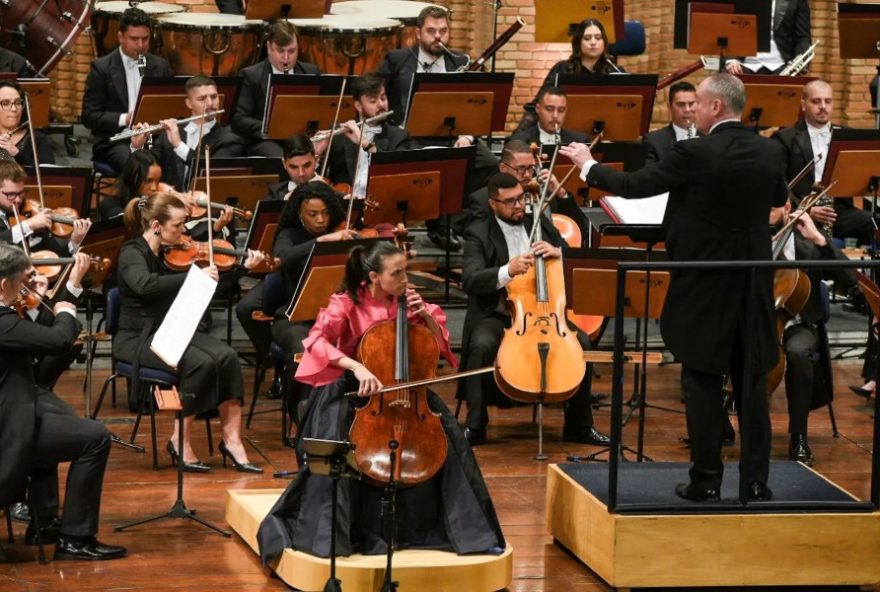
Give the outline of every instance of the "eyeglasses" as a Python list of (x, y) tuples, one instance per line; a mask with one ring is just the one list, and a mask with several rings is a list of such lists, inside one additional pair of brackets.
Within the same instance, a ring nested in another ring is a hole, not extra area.
[(27, 190), (23, 190), (18, 192), (14, 192), (0, 191), (7, 199), (13, 200), (19, 197), (23, 199), (27, 196)]
[(519, 176), (524, 176), (533, 172), (533, 166), (526, 165), (514, 166), (506, 163), (502, 163), (508, 168), (515, 172)]
[(24, 104), (21, 99), (15, 100), (3, 99), (5, 100), (0, 100), (0, 107), (7, 111), (12, 111), (13, 109), (20, 110), (22, 109)]
[(526, 198), (524, 194), (518, 197), (514, 198), (504, 199), (506, 200), (500, 200), (496, 198), (490, 198), (491, 200), (502, 204), (507, 207), (512, 207), (517, 204), (525, 204)]

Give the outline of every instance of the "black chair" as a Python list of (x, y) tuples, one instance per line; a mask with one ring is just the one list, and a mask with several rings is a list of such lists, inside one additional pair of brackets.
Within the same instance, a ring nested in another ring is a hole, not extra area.
[[(271, 323), (274, 319), (275, 311), (284, 305), (285, 290), (283, 277), (281, 272), (273, 272), (265, 276), (261, 284), (253, 289), (263, 289), (262, 311), (257, 311), (258, 319), (264, 322)], [(250, 429), (252, 418), (255, 413), (255, 409), (261, 385), (265, 379), (266, 371), (270, 365), (275, 368), (276, 373), (280, 372), (283, 376), (287, 356), (280, 344), (272, 340), (270, 344), (268, 360), (257, 360), (254, 377), (253, 397), (251, 403), (246, 422), (246, 428)], [(284, 404), (286, 400), (287, 385), (282, 381), (282, 413), (285, 418)]]

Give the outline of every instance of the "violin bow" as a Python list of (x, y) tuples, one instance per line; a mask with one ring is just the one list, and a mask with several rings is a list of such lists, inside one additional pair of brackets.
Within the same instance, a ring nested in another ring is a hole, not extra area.
[[(547, 179), (542, 188), (537, 207), (534, 208), (535, 216), (534, 214), (533, 225), (529, 237), (530, 244), (534, 241), (540, 224), (540, 218), (543, 214), (545, 208), (549, 201), (547, 197), (549, 191), (550, 183), (560, 147), (560, 143), (556, 143), (554, 149), (549, 168), (550, 173), (547, 177)], [(557, 135), (559, 131), (557, 123)]]
[(778, 259), (790, 234), (793, 230), (796, 223), (817, 201), (823, 197), (838, 183), (835, 179), (829, 186), (819, 193), (814, 193), (806, 197), (796, 211), (792, 213), (789, 221), (771, 238), (772, 250), (772, 259)]
[(20, 213), (17, 206), (13, 202), (12, 206), (14, 215), (16, 219), (21, 230), (21, 235), (22, 239), (21, 241), (23, 253), (30, 259), (31, 257), (30, 249), (28, 243), (27, 237), (23, 231), (23, 227), (21, 226), (22, 220)]
[(209, 266), (214, 266), (214, 250), (213, 241), (214, 237), (213, 228), (212, 214), (210, 205), (211, 201), (211, 188), (210, 165), (210, 145), (204, 145), (205, 159), (205, 163), (206, 169), (205, 173), (206, 177), (206, 190), (208, 206), (206, 209), (206, 219), (208, 227), (208, 244)]
[(789, 191), (791, 190), (811, 171), (817, 166), (818, 162), (822, 159), (823, 155), (820, 153), (819, 155), (815, 156), (813, 160), (806, 165), (788, 184)]
[[(356, 161), (355, 171), (352, 178), (351, 191), (348, 207), (345, 230), (351, 230), (351, 220), (353, 209), (353, 205), (356, 197), (354, 189), (357, 181), (361, 164), (360, 151), (363, 151), (362, 144), (363, 134), (366, 123), (366, 118), (362, 117), (359, 127), (358, 142), (358, 157)], [(366, 194), (362, 197), (366, 200)]]
[(45, 209), (43, 186), (41, 176), (40, 165), (32, 121), (27, 90), (22, 92), (25, 108), (27, 115), (28, 132), (30, 135), (30, 141), (32, 152), (40, 202), (40, 207)]
[[(199, 121), (199, 135), (194, 162), (194, 167), (192, 171), (192, 177), (189, 184), (189, 192), (193, 195), (198, 176), (198, 169), (200, 162), (200, 157), (203, 146), (205, 117), (202, 117)], [(209, 213), (208, 215), (210, 219), (210, 204), (208, 207)], [(182, 188), (186, 193), (187, 187)]]
[(343, 77), (340, 93), (339, 92), (338, 102), (333, 121), (330, 130), (329, 140), (324, 154), (324, 158), (321, 169), (320, 176), (325, 179), (325, 175), (329, 161), (330, 153), (332, 146), (334, 134), (333, 133), (337, 126), (347, 84), (347, 77)]

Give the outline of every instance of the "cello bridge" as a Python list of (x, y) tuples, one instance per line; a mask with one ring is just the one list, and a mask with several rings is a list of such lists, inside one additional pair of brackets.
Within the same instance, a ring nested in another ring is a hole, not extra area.
[(397, 400), (393, 400), (386, 403), (391, 407), (402, 407), (406, 409), (410, 408), (412, 403), (407, 399), (399, 399)]

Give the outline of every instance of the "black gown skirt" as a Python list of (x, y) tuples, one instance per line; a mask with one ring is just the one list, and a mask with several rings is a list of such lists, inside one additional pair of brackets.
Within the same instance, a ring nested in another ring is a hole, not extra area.
[[(472, 451), (454, 417), (439, 397), (428, 391), (429, 408), (441, 414), (441, 422), (448, 441), (448, 457), (437, 475), (422, 485), (397, 490), (397, 548), (446, 550), (461, 554), (502, 552), (506, 546), (493, 505)], [(327, 476), (314, 474), (300, 462), (302, 469), (265, 518), (258, 531), (261, 558), (265, 564), (282, 553), (285, 548), (292, 548), (321, 557), (330, 556), (331, 499), (332, 479)], [(383, 489), (355, 479), (342, 479), (339, 484), (337, 517), (336, 552), (341, 556), (356, 554), (386, 554), (386, 523), (380, 512)], [(342, 395), (347, 390), (356, 390), (356, 381), (347, 373), (344, 379), (312, 390), (302, 421), (301, 437), (347, 441), (354, 414), (354, 403)], [(304, 452), (300, 439), (297, 450), (298, 459), (302, 459)]]

